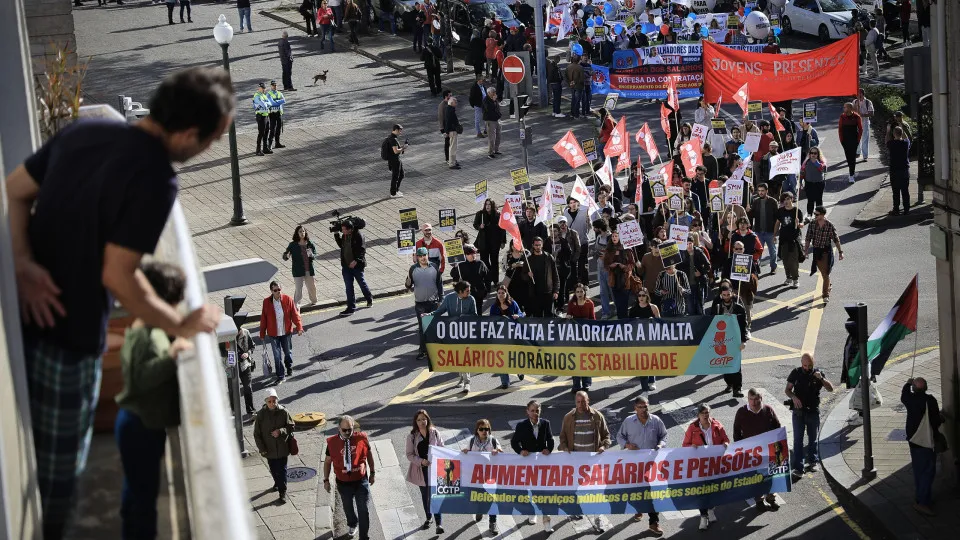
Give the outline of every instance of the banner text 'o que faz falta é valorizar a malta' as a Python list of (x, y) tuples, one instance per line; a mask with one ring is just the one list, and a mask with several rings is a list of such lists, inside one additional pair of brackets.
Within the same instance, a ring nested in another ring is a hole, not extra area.
[(740, 333), (736, 315), (717, 315), (661, 319), (629, 319), (606, 321), (535, 318), (514, 319), (490, 316), (424, 317), (422, 321), (431, 370), (445, 372), (498, 373), (567, 376), (713, 375), (738, 372), (741, 361)]
[(630, 514), (707, 508), (791, 489), (789, 458), (785, 427), (729, 444), (650, 450), (606, 451), (602, 453), (578, 452), (554, 452), (548, 455), (534, 453), (524, 457), (516, 454), (462, 453), (459, 448), (431, 447), (429, 476), (431, 512), (439, 514), (575, 515), (594, 514)]

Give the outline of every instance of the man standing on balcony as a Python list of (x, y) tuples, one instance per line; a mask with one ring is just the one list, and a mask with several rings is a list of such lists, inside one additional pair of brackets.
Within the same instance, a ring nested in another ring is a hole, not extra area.
[(303, 329), (301, 317), (296, 305), (291, 297), (282, 293), (282, 289), (276, 280), (269, 283), (271, 294), (263, 302), (260, 323), (260, 337), (262, 342), (271, 344), (272, 349), (276, 376), (275, 385), (280, 385), (284, 381), (285, 375), (293, 375), (292, 342), (292, 336), (295, 329), (299, 336), (303, 336)]
[[(230, 125), (234, 111), (233, 89), (228, 74), (219, 68), (194, 68), (174, 74), (162, 82), (150, 103), (150, 115), (135, 125), (118, 122), (88, 121), (68, 125), (6, 178), (13, 252), (24, 335), (24, 345), (39, 490), (42, 498), (44, 538), (62, 538), (68, 521), (76, 480), (85, 467), (100, 384), (101, 357), (106, 348), (106, 328), (114, 298), (134, 317), (171, 335), (187, 338), (215, 329), (221, 312), (209, 305), (184, 316), (157, 295), (140, 269), (142, 255), (154, 252), (177, 194), (177, 178), (170, 162), (183, 162), (205, 151)], [(55, 237), (66, 241), (51, 250), (49, 240)]]

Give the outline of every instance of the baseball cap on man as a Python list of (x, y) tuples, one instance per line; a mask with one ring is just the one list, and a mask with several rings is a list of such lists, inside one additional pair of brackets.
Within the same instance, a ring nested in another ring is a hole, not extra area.
[(428, 251), (426, 247), (421, 247), (417, 249), (416, 255), (419, 256), (424, 256), (428, 255)]
[(260, 84), (259, 82), (259, 87), (261, 88), (265, 88), (266, 86), (262, 81)]

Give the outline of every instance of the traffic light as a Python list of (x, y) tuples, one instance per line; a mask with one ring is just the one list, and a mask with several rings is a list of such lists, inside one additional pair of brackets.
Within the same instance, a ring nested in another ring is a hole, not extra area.
[(226, 315), (231, 317), (238, 328), (244, 323), (248, 316), (248, 312), (241, 312), (240, 310), (246, 299), (246, 295), (228, 295), (224, 297), (224, 311)]
[(844, 309), (848, 316), (845, 326), (848, 335), (855, 339), (858, 344), (866, 342), (868, 337), (867, 326), (866, 305), (862, 303), (844, 305)]
[(519, 109), (518, 112), (518, 118), (522, 120), (529, 110), (531, 106), (527, 103), (529, 95), (519, 95), (517, 97)]

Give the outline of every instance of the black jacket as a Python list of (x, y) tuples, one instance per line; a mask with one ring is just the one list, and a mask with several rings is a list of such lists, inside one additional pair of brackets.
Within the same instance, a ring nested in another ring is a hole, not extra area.
[(495, 212), (488, 216), (481, 210), (476, 213), (473, 225), (478, 232), (476, 239), (476, 245), (481, 252), (491, 252), (498, 253), (506, 243), (506, 231), (499, 227), (500, 212)]
[(482, 112), (484, 121), (499, 121), (502, 115), (499, 103), (495, 101), (488, 96), (483, 99), (482, 106), (483, 110)]
[(469, 96), (469, 105), (472, 107), (482, 107), (483, 105), (484, 93), (481, 88), (479, 84), (474, 84), (471, 88)]
[[(451, 276), (455, 282), (460, 280), (465, 281), (471, 285), (471, 296), (484, 298), (488, 291), (488, 268), (481, 260), (476, 260), (472, 262), (468, 261), (455, 265), (451, 271)], [(482, 306), (478, 306), (478, 310)]]
[[(365, 248), (362, 236), (359, 230), (354, 230), (351, 236), (351, 242), (353, 258), (357, 261), (356, 270), (361, 271), (365, 268)], [(334, 233), (334, 237), (338, 247), (342, 247), (343, 239), (342, 235), (339, 233)], [(345, 268), (349, 265), (344, 263), (341, 257), (341, 266)]]
[(428, 71), (440, 71), (442, 65), (440, 65), (443, 52), (435, 45), (429, 45), (423, 49), (421, 56), (422, 61), (424, 61), (425, 67)]
[(478, 36), (470, 39), (467, 56), (465, 62), (468, 65), (478, 66), (477, 65), (483, 66), (486, 62), (485, 53), (485, 40)]
[(519, 52), (523, 50), (523, 47), (526, 42), (526, 37), (519, 31), (515, 34), (509, 32), (504, 41), (503, 51), (505, 54), (511, 52)]
[[(736, 315), (741, 337), (741, 343), (746, 343), (748, 340), (747, 336), (746, 311), (742, 303), (737, 295), (733, 293), (732, 298), (733, 305), (730, 311), (730, 314)], [(709, 314), (716, 315), (722, 314), (721, 305), (723, 302), (718, 293), (712, 304)]]
[[(770, 196), (764, 199), (757, 197), (753, 199), (749, 215), (751, 219), (751, 229), (755, 232), (773, 233), (779, 214), (779, 205), (776, 199)], [(760, 210), (761, 206), (765, 209), (763, 222), (760, 218)]]
[(460, 123), (457, 115), (456, 108), (448, 105), (445, 115), (444, 130), (448, 133), (456, 133), (459, 131)]
[(554, 442), (550, 422), (544, 418), (541, 417), (539, 421), (538, 436), (534, 437), (532, 424), (529, 419), (524, 420), (517, 425), (515, 432), (511, 440), (511, 445), (514, 451), (519, 454), (523, 449), (531, 453), (541, 452), (546, 449), (552, 452), (554, 448)]
[(901, 401), (907, 409), (906, 430), (907, 439), (912, 438), (921, 424), (925, 413), (928, 415), (932, 430), (937, 431), (941, 423), (940, 411), (936, 398), (930, 395), (925, 392), (921, 394), (912, 392), (912, 383), (908, 382), (902, 387), (901, 397)]
[(525, 216), (517, 220), (522, 242), (525, 249), (532, 250), (532, 245), (534, 237), (539, 237), (544, 241), (544, 252), (551, 252), (552, 241), (544, 223), (535, 224), (535, 221), (528, 221)]

